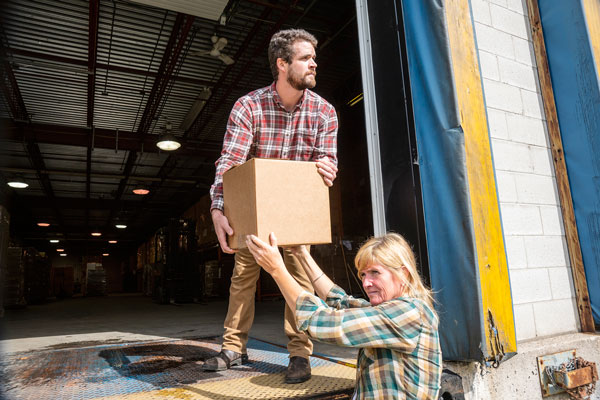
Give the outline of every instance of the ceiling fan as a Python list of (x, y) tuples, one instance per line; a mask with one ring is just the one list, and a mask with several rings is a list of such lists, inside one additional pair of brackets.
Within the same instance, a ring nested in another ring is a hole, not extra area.
[(210, 38), (213, 44), (213, 48), (208, 51), (201, 51), (191, 54), (195, 56), (200, 56), (209, 55), (213, 57), (219, 58), (224, 64), (229, 65), (234, 64), (235, 60), (226, 54), (222, 53), (221, 51), (226, 46), (228, 42), (225, 37), (219, 37), (215, 34)]

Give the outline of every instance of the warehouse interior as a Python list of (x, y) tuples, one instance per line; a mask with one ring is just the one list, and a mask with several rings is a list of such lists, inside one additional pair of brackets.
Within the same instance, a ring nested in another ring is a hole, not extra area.
[[(275, 2), (250, 0), (204, 2), (193, 10), (177, 10), (169, 1), (4, 1), (2, 13), (2, 108), (0, 112), (2, 149), (0, 166), (1, 200), (9, 216), (9, 265), (20, 264), (24, 279), (6, 290), (4, 306), (8, 308), (75, 296), (139, 292), (161, 303), (184, 303), (226, 296), (233, 258), (218, 251), (210, 219), (208, 192), (214, 176), (214, 162), (218, 157), (229, 111), (238, 96), (271, 83), (266, 49), (270, 36), (280, 28), (303, 27), (318, 38), (318, 93), (335, 105), (340, 120), (339, 147), (340, 173), (331, 194), (333, 244), (314, 249), (326, 264), (339, 264), (337, 272), (350, 290), (360, 291), (343, 264), (351, 264), (351, 254), (341, 254), (342, 240), (348, 252), (372, 233), (369, 183), (355, 5), (346, 1), (321, 2), (313, 1)], [(158, 138), (171, 133), (183, 144), (177, 151), (165, 151), (156, 147)], [(264, 281), (259, 296), (276, 295), (274, 286)], [(28, 184), (27, 189), (11, 188), (6, 183), (17, 180)], [(7, 268), (7, 277), (21, 273)]]
[[(138, 343), (146, 357), (140, 365), (153, 372), (167, 368), (162, 363), (174, 346), (154, 347), (150, 361), (142, 347), (157, 340), (193, 340), (182, 345), (194, 354), (174, 364), (191, 370), (191, 382), (198, 378), (196, 361), (205, 359), (219, 345), (234, 257), (220, 251), (212, 226), (209, 195), (230, 109), (240, 96), (273, 82), (266, 55), (270, 37), (279, 30), (299, 26), (317, 37), (317, 92), (335, 106), (339, 121), (338, 144), (339, 174), (330, 192), (332, 243), (312, 246), (312, 255), (333, 280), (352, 294), (365, 296), (353, 269), (353, 257), (360, 244), (374, 233), (370, 175), (356, 9), (354, 2), (343, 0), (213, 0), (209, 1), (129, 0), (10, 0), (2, 2), (0, 16), (0, 259), (0, 351), (10, 354), (0, 364), (0, 371), (19, 377), (14, 383), (23, 390), (51, 390), (46, 376), (75, 368), (70, 364), (52, 367), (61, 350), (83, 351), (121, 343)], [(263, 272), (256, 287), (257, 313), (251, 336), (258, 360), (264, 350), (284, 357), (287, 339), (281, 329), (284, 301), (272, 279)], [(385, 195), (400, 207), (390, 211), (397, 221), (401, 206), (413, 210), (415, 199), (405, 189), (410, 180), (404, 172)], [(406, 123), (399, 122), (397, 139), (386, 145), (398, 165), (409, 165)], [(350, 360), (355, 357), (355, 351), (317, 344), (314, 353)], [(121, 371), (119, 362), (106, 358), (111, 373), (128, 378), (142, 370)], [(351, 390), (355, 371), (345, 371), (335, 390)], [(178, 149), (158, 148), (158, 142), (180, 142)], [(43, 382), (32, 380), (31, 368), (38, 368)], [(138, 354), (107, 351), (133, 360)], [(412, 223), (403, 234), (419, 235)], [(274, 371), (279, 371), (288, 364), (282, 357)], [(20, 355), (41, 351), (38, 359)], [(58, 380), (52, 384), (69, 386), (71, 381)], [(380, 52), (385, 53), (387, 43), (380, 43)], [(401, 92), (393, 104), (404, 101)]]

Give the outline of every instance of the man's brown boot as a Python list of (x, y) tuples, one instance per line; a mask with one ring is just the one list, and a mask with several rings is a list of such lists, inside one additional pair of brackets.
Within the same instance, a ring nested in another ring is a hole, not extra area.
[(294, 356), (290, 358), (290, 360), (285, 375), (285, 383), (292, 384), (304, 382), (311, 378), (311, 369), (309, 360), (306, 358), (298, 356)]
[(222, 349), (218, 355), (206, 360), (202, 366), (203, 371), (222, 371), (231, 368), (232, 366), (236, 366), (248, 363), (249, 359), (247, 354), (243, 354), (239, 353), (229, 350)]

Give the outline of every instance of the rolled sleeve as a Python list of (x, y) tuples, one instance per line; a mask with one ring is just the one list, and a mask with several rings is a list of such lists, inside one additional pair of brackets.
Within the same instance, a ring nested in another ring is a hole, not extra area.
[(338, 162), (337, 155), (337, 141), (338, 123), (337, 114), (333, 106), (327, 104), (320, 119), (319, 131), (315, 145), (314, 159), (317, 160), (327, 156), (333, 164), (334, 163), (337, 167)]
[(235, 104), (230, 114), (224, 139), (220, 158), (215, 163), (216, 168), (215, 179), (210, 191), (211, 203), (211, 210), (216, 208), (223, 211), (223, 174), (233, 166), (243, 164), (246, 160), (253, 140), (252, 121), (252, 114), (248, 106), (240, 99)]

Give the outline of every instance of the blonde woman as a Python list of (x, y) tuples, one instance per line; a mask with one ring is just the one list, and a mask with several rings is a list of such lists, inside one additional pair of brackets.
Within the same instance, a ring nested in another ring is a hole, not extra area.
[(297, 328), (317, 340), (342, 346), (359, 348), (355, 399), (437, 399), (442, 368), (442, 359), (438, 334), (438, 318), (434, 310), (431, 292), (423, 284), (417, 270), (415, 256), (406, 240), (398, 234), (391, 233), (370, 239), (359, 250), (355, 259), (356, 267), (369, 301), (349, 296), (325, 275), (312, 258), (306, 246), (293, 247), (293, 252), (313, 284), (318, 297), (302, 289), (286, 269), (278, 249), (275, 236), (271, 233), (269, 245), (251, 234), (246, 242), (257, 262), (274, 278), (291, 309), (296, 311)]

